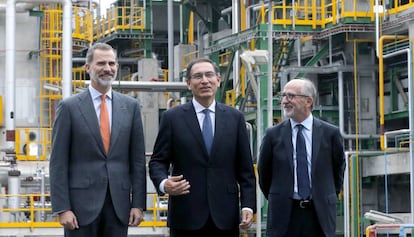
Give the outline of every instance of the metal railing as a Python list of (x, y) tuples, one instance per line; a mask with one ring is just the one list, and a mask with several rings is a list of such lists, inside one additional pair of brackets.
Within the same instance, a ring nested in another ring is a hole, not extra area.
[[(32, 229), (37, 228), (55, 228), (62, 227), (59, 223), (56, 216), (52, 215), (50, 196), (50, 194), (21, 194), (17, 195), (5, 194), (0, 194), (0, 203), (7, 203), (7, 205), (0, 205), (0, 233), (2, 228), (28, 228)], [(159, 197), (156, 193), (152, 194), (147, 194), (149, 206), (145, 212), (144, 220), (138, 227), (151, 227), (155, 228), (160, 227), (166, 227), (168, 199), (168, 196)]]

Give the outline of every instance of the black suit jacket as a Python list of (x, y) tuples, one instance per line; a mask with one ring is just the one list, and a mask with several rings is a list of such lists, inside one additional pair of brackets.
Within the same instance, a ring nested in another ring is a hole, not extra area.
[(103, 206), (106, 194), (109, 189), (117, 217), (125, 224), (128, 224), (130, 207), (146, 209), (146, 169), (144, 140), (140, 109), (139, 103), (134, 99), (113, 91), (112, 104), (112, 123), (109, 153), (105, 153), (97, 117), (89, 90), (86, 91), (61, 101), (58, 106), (53, 129), (52, 142), (52, 149), (50, 161), (50, 178), (52, 209), (55, 214), (67, 210), (71, 210), (76, 214), (79, 225), (87, 225), (95, 219)]
[(155, 144), (153, 154), (149, 163), (149, 170), (150, 176), (158, 192), (160, 182), (168, 177), (170, 165), (172, 165), (172, 175), (182, 175), (191, 185), (190, 194), (169, 197), (168, 224), (171, 228), (190, 230), (199, 229), (205, 224), (209, 214), (218, 228), (222, 229), (236, 229), (240, 221), (240, 206), (251, 208), (254, 212), (256, 208), (256, 192), (255, 179), (250, 148), (248, 138), (245, 121), (242, 113), (233, 108), (217, 103), (215, 115), (215, 133), (210, 158), (205, 147), (197, 117), (192, 102), (172, 108), (164, 112), (161, 121), (157, 138)]
[[(294, 176), (292, 134), (290, 120), (286, 120), (281, 123), (267, 130), (262, 143), (258, 165), (259, 181), (260, 187), (263, 193), (268, 200), (268, 209), (267, 232), (268, 236), (275, 237), (284, 236), (287, 229), (290, 218), (294, 185)], [(343, 145), (343, 141), (338, 128), (314, 117), (312, 132), (312, 153), (311, 168), (312, 198), (317, 214), (319, 222), (326, 236), (335, 236), (336, 220), (336, 212), (337, 196), (342, 188), (345, 163)]]

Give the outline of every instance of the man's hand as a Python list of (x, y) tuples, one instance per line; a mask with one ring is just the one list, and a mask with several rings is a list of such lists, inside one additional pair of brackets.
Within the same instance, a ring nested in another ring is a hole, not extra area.
[(188, 181), (182, 177), (184, 176), (182, 175), (178, 176), (172, 176), (168, 178), (164, 185), (164, 190), (167, 194), (172, 195), (182, 195), (190, 193), (189, 188), (190, 190), (190, 185)]
[(143, 220), (144, 215), (142, 210), (138, 208), (131, 208), (130, 212), (129, 223), (128, 225), (131, 226), (136, 226), (140, 224)]
[(79, 228), (76, 216), (75, 215), (71, 210), (70, 210), (63, 212), (59, 214), (59, 221), (60, 223), (64, 228), (72, 230), (77, 229)]
[(243, 210), (242, 212), (242, 216), (241, 223), (239, 225), (240, 229), (247, 230), (251, 225), (253, 221), (253, 213), (251, 211), (247, 210)]

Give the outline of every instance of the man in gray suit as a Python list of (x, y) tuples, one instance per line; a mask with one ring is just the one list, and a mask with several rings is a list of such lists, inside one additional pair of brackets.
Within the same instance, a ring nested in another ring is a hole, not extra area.
[[(52, 149), (50, 161), (50, 178), (52, 209), (53, 213), (59, 216), (59, 221), (65, 228), (65, 237), (118, 237), (127, 236), (128, 226), (137, 226), (143, 219), (143, 211), (146, 207), (146, 170), (144, 142), (140, 106), (137, 100), (113, 91), (111, 85), (117, 74), (118, 66), (114, 50), (109, 44), (97, 43), (87, 51), (85, 68), (90, 76), (91, 84), (86, 91), (63, 100), (58, 105), (53, 129), (52, 142)], [(108, 136), (101, 135), (100, 126), (105, 123), (100, 118), (101, 114), (108, 114)], [(101, 103), (107, 104), (105, 108), (101, 107)]]
[(290, 81), (285, 85), (282, 95), (282, 105), (284, 113), (288, 119), (267, 130), (262, 142), (258, 165), (259, 181), (260, 187), (268, 201), (267, 237), (335, 237), (337, 196), (342, 188), (345, 165), (343, 141), (338, 128), (313, 117), (311, 112), (317, 93), (316, 88), (310, 80), (304, 79), (295, 79)]

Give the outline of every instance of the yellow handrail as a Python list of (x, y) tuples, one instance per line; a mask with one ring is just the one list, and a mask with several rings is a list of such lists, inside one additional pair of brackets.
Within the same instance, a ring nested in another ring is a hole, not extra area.
[[(5, 194), (0, 194), (0, 200), (9, 200), (17, 206), (4, 208), (0, 208), (0, 213), (7, 213), (19, 217), (20, 220), (14, 221), (0, 221), (0, 228), (45, 228), (62, 227), (58, 222), (56, 217), (52, 215), (51, 209), (50, 194), (21, 194), (17, 195)], [(151, 219), (147, 219), (147, 215), (144, 217), (146, 218), (138, 227), (166, 227), (166, 214), (167, 210), (168, 196), (159, 197), (156, 193), (153, 193), (148, 194), (148, 199), (152, 200), (152, 207), (147, 207), (146, 213), (150, 213), (152, 217)], [(23, 202), (24, 198), (27, 202)]]

